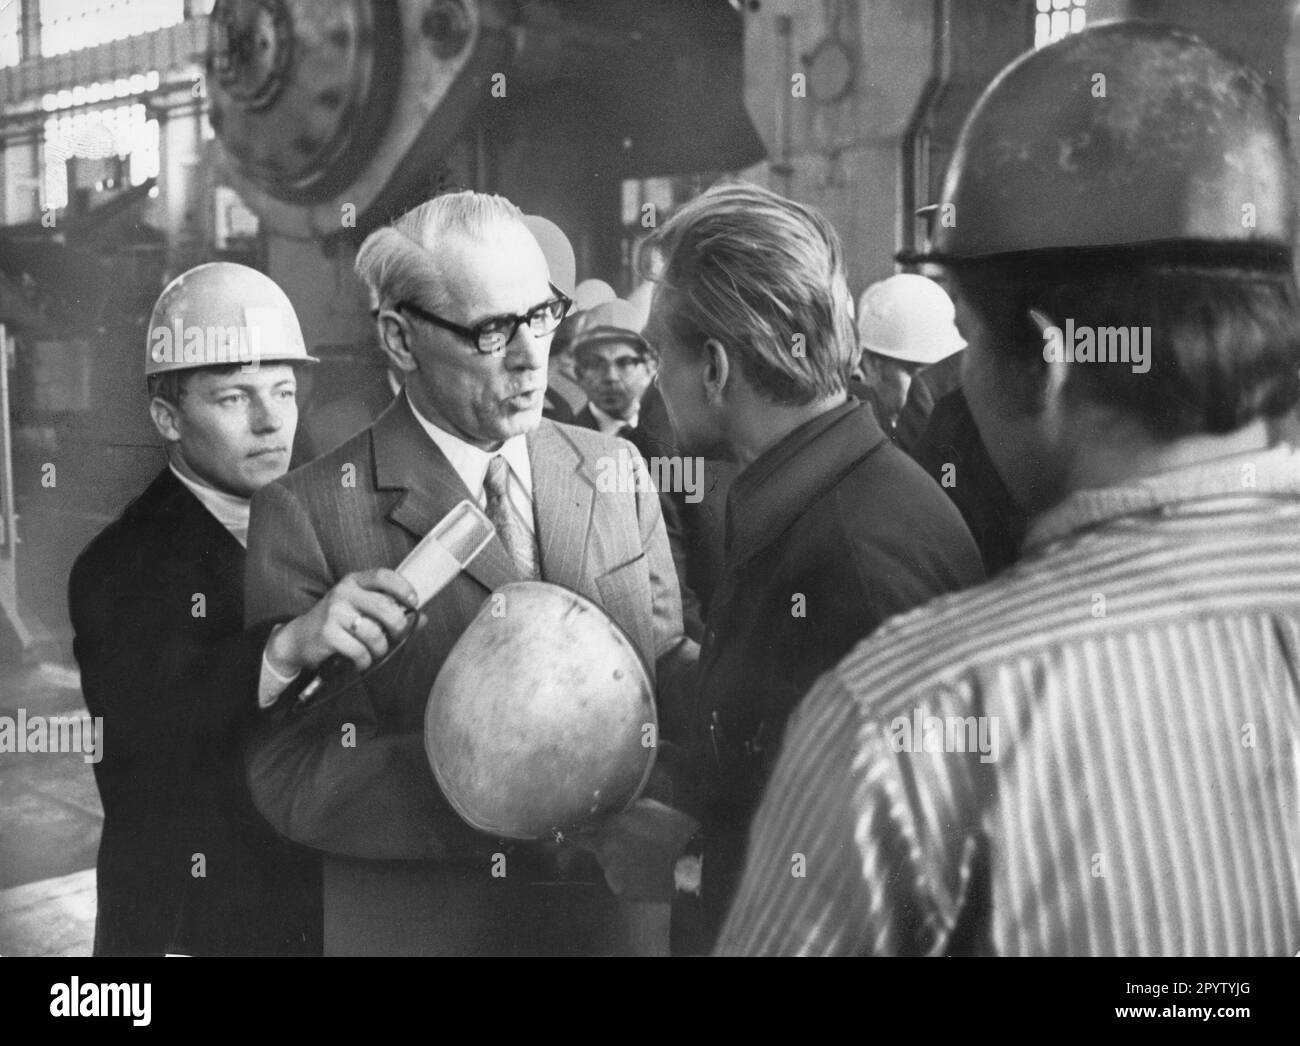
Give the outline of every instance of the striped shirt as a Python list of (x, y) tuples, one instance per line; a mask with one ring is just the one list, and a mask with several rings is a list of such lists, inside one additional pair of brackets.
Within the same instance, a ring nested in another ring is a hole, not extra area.
[(1079, 492), (1037, 521), (1027, 537), (1025, 559), (997, 579), (893, 619), (819, 680), (796, 713), (751, 834), (744, 877), (717, 948), (722, 954), (1294, 955), (1300, 947), (1300, 454), (1286, 446), (1158, 475), (1125, 487)]

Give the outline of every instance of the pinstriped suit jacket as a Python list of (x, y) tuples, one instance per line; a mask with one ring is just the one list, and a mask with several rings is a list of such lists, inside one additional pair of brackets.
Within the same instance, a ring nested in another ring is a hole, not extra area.
[[(429, 620), (398, 653), (357, 687), (320, 700), (295, 715), (275, 717), (250, 752), (250, 783), (260, 811), (283, 835), (331, 854), (370, 861), (425, 861), (483, 869), (499, 843), (468, 828), (443, 799), (425, 759), (422, 730), (426, 697), (447, 654), (494, 588), (518, 578), (512, 560), (495, 537), (478, 558), (425, 608)], [(259, 491), (254, 497), (247, 559), (246, 624), (303, 614), (349, 571), (395, 565), (468, 491), (446, 458), (421, 428), (402, 396), (370, 427), (327, 454)], [(626, 631), (652, 670), (661, 657), (672, 663), (689, 658), (693, 647), (683, 640), (679, 589), (656, 493), (598, 493), (596, 459), (629, 446), (599, 433), (545, 421), (527, 437), (543, 579), (572, 588), (601, 605)], [(326, 909), (341, 903), (326, 864)], [(342, 744), (345, 724), (355, 724), (355, 747)], [(365, 891), (380, 889), (371, 876)]]

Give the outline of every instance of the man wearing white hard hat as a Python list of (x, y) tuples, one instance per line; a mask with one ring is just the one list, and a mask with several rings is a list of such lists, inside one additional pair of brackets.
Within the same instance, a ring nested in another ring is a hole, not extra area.
[(147, 333), (145, 367), (152, 419), (167, 448), (168, 465), (82, 553), (71, 571), (69, 603), (86, 705), (101, 721), (95, 770), (105, 816), (97, 867), (98, 910), (94, 954), (312, 954), (320, 951), (320, 871), (317, 857), (277, 837), (255, 812), (248, 794), (239, 744), (257, 716), (256, 687), (269, 628), (243, 632), (243, 574), (250, 496), (287, 470), (297, 421), (296, 372), (311, 362), (289, 298), (268, 277), (244, 266), (221, 262), (198, 266), (169, 283), (155, 305)]
[(894, 435), (918, 372), (952, 357), (966, 346), (955, 325), (953, 302), (939, 285), (926, 277), (905, 272), (868, 286), (859, 300), (857, 319), (861, 355), (860, 366), (865, 388), (853, 389), (871, 403), (883, 428)]

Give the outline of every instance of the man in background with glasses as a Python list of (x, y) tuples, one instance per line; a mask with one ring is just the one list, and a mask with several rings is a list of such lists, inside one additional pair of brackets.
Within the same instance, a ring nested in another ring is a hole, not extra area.
[[(372, 234), (359, 250), (356, 269), (376, 297), (378, 338), (389, 363), (405, 376), (404, 392), (375, 423), (335, 450), (269, 487), (254, 503), (250, 536), (247, 622), (294, 619), (348, 572), (395, 565), (463, 498), (476, 500), (494, 524), (497, 534), (481, 555), (427, 606), (428, 624), (358, 684), (275, 720), (250, 756), (250, 776), (258, 808), (285, 836), (325, 851), (325, 949), (328, 954), (611, 954), (626, 950), (618, 906), (589, 858), (575, 849), (509, 843), (469, 829), (441, 794), (425, 758), (422, 729), (426, 698), (445, 658), (493, 590), (513, 580), (538, 579), (565, 585), (605, 607), (664, 681), (693, 660), (694, 646), (683, 637), (679, 590), (657, 497), (651, 489), (596, 494), (598, 462), (619, 452), (613, 437), (542, 420), (550, 338), (571, 304), (552, 284), (546, 260), (515, 206), (501, 197), (464, 192), (433, 199)], [(362, 609), (342, 625), (357, 645), (359, 668), (388, 653), (396, 602), (376, 592), (374, 614)], [(268, 651), (268, 674), (285, 687), (276, 709), (292, 705), (318, 636), (295, 626), (297, 632)]]
[(624, 301), (616, 300), (596, 306), (583, 317), (587, 320), (574, 340), (573, 349), (577, 378), (589, 401), (575, 416), (575, 424), (628, 439), (646, 456), (646, 450), (637, 443), (637, 432), (643, 398), (651, 386), (657, 367), (657, 358), (649, 345), (636, 329), (639, 325), (635, 307)]

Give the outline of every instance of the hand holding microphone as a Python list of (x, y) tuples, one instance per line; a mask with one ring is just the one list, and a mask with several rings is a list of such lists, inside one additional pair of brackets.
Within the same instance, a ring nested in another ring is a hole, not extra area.
[(456, 505), (394, 570), (382, 568), (349, 573), (310, 610), (275, 632), (268, 643), (267, 655), (273, 669), (288, 677), (310, 668), (318, 673), (299, 696), (299, 702), (310, 699), (326, 680), (342, 674), (351, 664), (360, 673), (382, 660), (411, 630), (411, 618), (485, 548), (496, 530), (478, 507), (466, 500)]
[(363, 671), (388, 652), (389, 638), (399, 635), (407, 624), (407, 612), (417, 609), (417, 596), (413, 586), (395, 570), (381, 568), (348, 574), (310, 610), (278, 630), (269, 642), (267, 653), (272, 666), (283, 675), (293, 675), (306, 669), (315, 669), (328, 659), (338, 657)]

